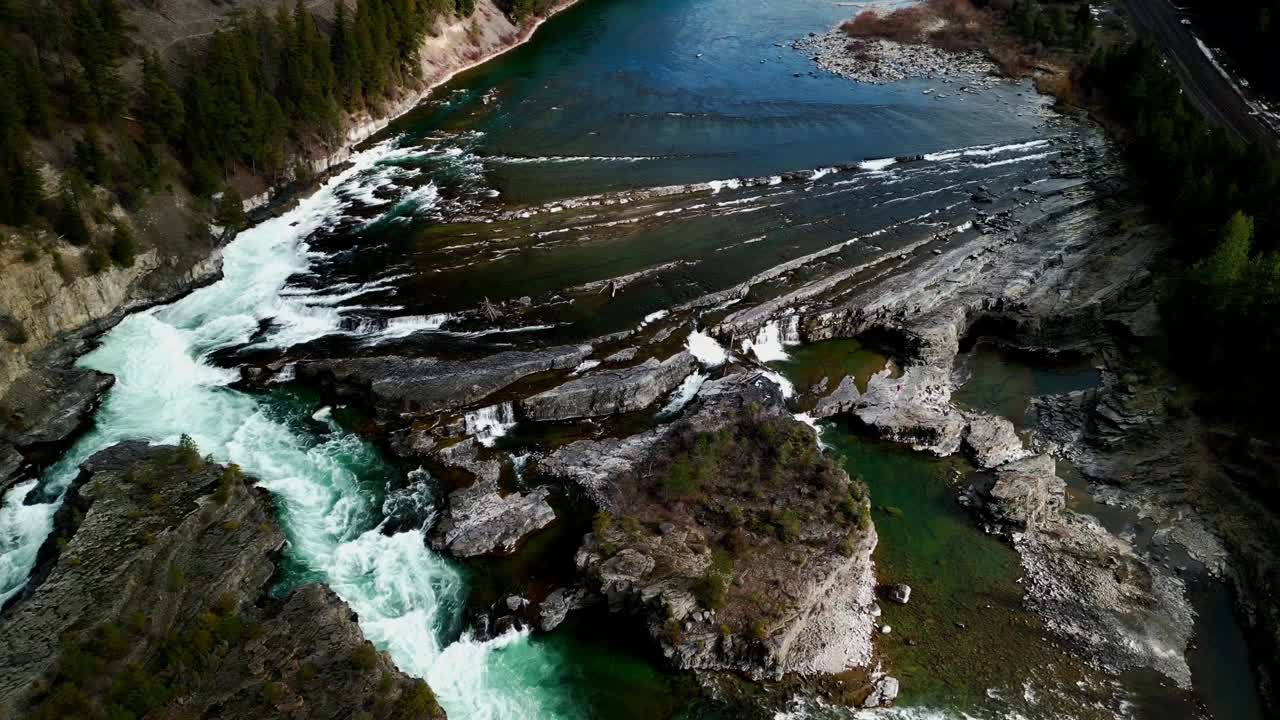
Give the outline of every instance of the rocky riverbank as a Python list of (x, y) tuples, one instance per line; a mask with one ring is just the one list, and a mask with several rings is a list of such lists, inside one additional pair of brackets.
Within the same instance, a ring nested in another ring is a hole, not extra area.
[[(1163, 233), (1149, 224), (1111, 181), (1120, 173), (1102, 163), (1098, 148), (1081, 147), (1065, 165), (1063, 175), (1073, 179), (1024, 198), (994, 198), (993, 206), (978, 212), (972, 227), (946, 238), (931, 252), (916, 251), (895, 274), (846, 288), (833, 302), (800, 286), (790, 296), (803, 299), (803, 310), (777, 302), (769, 309), (774, 318), (784, 315), (803, 340), (875, 336), (904, 369), (900, 378), (886, 370), (868, 379), (862, 392), (849, 377), (816, 401), (815, 416), (843, 414), (853, 417), (870, 433), (943, 456), (966, 449), (979, 465), (994, 469), (960, 490), (990, 524), (991, 530), (1008, 536), (1021, 555), (1026, 576), (1027, 600), (1061, 638), (1086, 649), (1094, 663), (1115, 672), (1138, 665), (1156, 668), (1182, 687), (1189, 687), (1190, 673), (1185, 658), (1194, 618), (1177, 575), (1125, 539), (1110, 534), (1095, 521), (1065, 508), (1063, 482), (1055, 476), (1053, 458), (1042, 454), (1022, 459), (1036, 449), (1053, 451), (1037, 441), (1027, 449), (1006, 422), (959, 408), (952, 401), (952, 369), (962, 341), (990, 334), (1021, 347), (1050, 351), (1088, 349), (1104, 339), (1110, 326), (1145, 328), (1151, 315), (1150, 270), (1163, 244)], [(749, 336), (770, 319), (750, 308), (728, 315), (713, 332), (722, 338)]]
[(1280, 647), (1280, 618), (1274, 596), (1280, 584), (1275, 558), (1280, 554), (1280, 520), (1269, 501), (1271, 484), (1278, 466), (1274, 447), (1264, 438), (1251, 436), (1245, 428), (1196, 414), (1197, 394), (1145, 348), (1144, 333), (1117, 332), (1104, 337), (1098, 348), (1103, 382), (1095, 389), (1035, 398), (1036, 430), (1046, 447), (1072, 463), (1102, 503), (1139, 518), (1153, 529), (1148, 552), (1166, 569), (1186, 578), (1211, 577), (1228, 581), (1234, 592), (1238, 614), (1247, 630), (1263, 699), (1275, 705), (1275, 678), (1280, 675), (1276, 649)]
[(350, 608), (326, 588), (310, 584), (274, 598), (270, 586), (284, 537), (274, 520), (270, 497), (236, 469), (205, 462), (194, 448), (150, 447), (143, 443), (126, 443), (97, 454), (85, 464), (58, 516), (27, 590), (0, 613), (0, 662), (7, 670), (0, 682), (0, 716), (41, 718), (91, 716), (101, 712), (127, 712), (135, 716), (186, 714), (244, 717), (444, 717), (427, 685), (398, 671), (389, 658), (364, 640)]
[(875, 38), (852, 38), (839, 28), (823, 34), (812, 34), (791, 44), (794, 49), (807, 54), (822, 69), (853, 81), (871, 84), (885, 84), (908, 79), (938, 80), (956, 84), (953, 89), (941, 88), (930, 91), (940, 99), (958, 93), (971, 93), (991, 83), (1000, 81), (997, 67), (985, 54), (975, 51), (954, 52), (923, 44), (909, 44)]

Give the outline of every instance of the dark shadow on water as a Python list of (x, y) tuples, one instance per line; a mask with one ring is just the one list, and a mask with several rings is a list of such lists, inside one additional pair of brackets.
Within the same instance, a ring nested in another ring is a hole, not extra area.
[(979, 342), (957, 359), (957, 379), (962, 383), (952, 396), (956, 404), (1007, 418), (1020, 430), (1029, 426), (1028, 412), (1032, 397), (1072, 392), (1097, 387), (1101, 382), (1101, 375), (1089, 358), (1081, 355), (1037, 356), (999, 347), (987, 342)]

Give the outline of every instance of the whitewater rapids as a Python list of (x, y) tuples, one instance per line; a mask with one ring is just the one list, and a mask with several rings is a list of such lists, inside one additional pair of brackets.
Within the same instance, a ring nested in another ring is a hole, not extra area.
[(315, 257), (305, 238), (341, 217), (348, 200), (368, 195), (368, 185), (383, 186), (386, 172), (382, 164), (399, 154), (393, 140), (361, 153), (349, 167), (292, 211), (241, 233), (225, 249), (223, 279), (170, 305), (131, 315), (105, 336), (100, 347), (80, 360), (83, 366), (115, 375), (116, 382), (96, 414), (94, 428), (42, 477), (11, 488), (0, 508), (0, 602), (21, 592), (66, 491), (84, 459), (127, 438), (174, 444), (186, 432), (216, 461), (237, 463), (274, 495), (288, 541), (287, 558), (305, 578), (326, 583), (357, 612), (365, 636), (390, 654), (402, 671), (426, 679), (451, 717), (484, 720), (581, 715), (556, 681), (557, 657), (515, 631), (485, 642), (457, 636), (467, 590), (465, 574), (455, 565), (426, 547), (422, 528), (384, 535), (379, 497), (383, 488), (371, 487), (370, 477), (383, 478), (387, 470), (369, 444), (322, 416), (329, 432), (314, 435), (267, 400), (230, 389), (239, 372), (208, 363), (211, 352), (248, 345), (263, 321), (270, 321), (270, 335), (259, 344), (284, 347), (343, 331), (333, 304), (284, 290), (290, 276), (307, 273)]

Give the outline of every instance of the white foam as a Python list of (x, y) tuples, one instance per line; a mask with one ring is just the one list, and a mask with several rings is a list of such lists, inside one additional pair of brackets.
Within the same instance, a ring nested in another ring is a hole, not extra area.
[(779, 373), (771, 371), (762, 371), (762, 375), (777, 385), (784, 399), (790, 399), (794, 394), (794, 385), (785, 377)]
[(893, 158), (881, 158), (883, 159), (865, 160), (857, 164), (860, 169), (870, 171), (882, 171), (898, 162)]
[(368, 336), (369, 340), (373, 342), (402, 338), (418, 332), (438, 331), (454, 316), (448, 313), (435, 313), (437, 314), (394, 317), (388, 319), (382, 328)]
[(818, 424), (818, 422), (810, 413), (799, 413), (792, 415), (795, 419), (809, 426), (814, 430), (816, 443), (820, 449), (825, 449), (829, 447), (824, 441), (822, 435), (822, 430)]
[(1051, 156), (1057, 154), (1057, 151), (1046, 151), (1048, 152), (1037, 153), (1000, 160), (987, 163), (975, 163), (973, 167), (982, 168), (987, 168), (1037, 160), (1046, 158)]
[(719, 194), (724, 189), (731, 189), (729, 190), (739, 189), (742, 185), (741, 179), (729, 179), (727, 180), (716, 180), (710, 181), (706, 184), (712, 191), (713, 194)]
[(709, 377), (703, 373), (696, 372), (688, 375), (671, 395), (669, 400), (657, 414), (664, 418), (673, 416), (680, 412), (696, 395), (703, 384)]
[(776, 321), (771, 321), (759, 329), (753, 339), (745, 339), (742, 343), (742, 349), (744, 353), (753, 353), (758, 360), (764, 363), (789, 359), (789, 355), (784, 348), (783, 335)]
[(937, 161), (955, 159), (961, 157), (983, 157), (1010, 152), (1014, 152), (1048, 145), (1051, 141), (1047, 139), (1039, 139), (1024, 142), (990, 146), (976, 146), (934, 153), (930, 153), (923, 155), (924, 160)]
[(688, 335), (685, 346), (689, 353), (706, 367), (715, 367), (724, 363), (728, 358), (728, 353), (716, 340), (700, 330), (695, 330)]
[(663, 309), (647, 314), (642, 320), (637, 329), (643, 329), (648, 325), (656, 321), (664, 318), (670, 314), (670, 310)]
[(501, 156), (487, 156), (482, 159), (487, 162), (506, 164), (554, 163), (603, 162), (618, 162), (629, 163), (659, 160), (664, 159), (659, 156), (609, 156), (547, 156), (525, 157)]

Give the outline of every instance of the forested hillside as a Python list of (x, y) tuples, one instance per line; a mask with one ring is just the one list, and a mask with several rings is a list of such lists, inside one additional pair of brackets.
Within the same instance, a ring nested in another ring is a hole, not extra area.
[[(302, 0), (289, 0), (269, 10), (255, 3), (228, 16), (223, 27), (194, 42), (154, 47), (129, 19), (164, 12), (165, 0), (2, 0), (0, 8), (0, 152), (4, 174), (0, 184), (0, 225), (49, 228), (74, 244), (90, 246), (114, 224), (109, 254), (119, 264), (129, 264), (133, 250), (128, 224), (103, 222), (103, 213), (115, 204), (134, 211), (153, 193), (189, 190), (198, 204), (221, 190), (236, 173), (246, 173), (270, 184), (301, 173), (307, 159), (340, 143), (345, 116), (356, 111), (375, 113), (393, 91), (414, 81), (416, 48), (441, 18), (469, 15), (475, 0), (352, 0), (322, 4), (332, 15), (320, 15)], [(546, 9), (548, 0), (516, 0), (501, 6), (516, 20)], [(106, 263), (106, 248), (90, 261), (91, 269)], [(230, 212), (223, 224), (236, 222), (235, 212)]]
[(217, 245), (245, 222), (245, 198), (265, 199), (270, 191), (303, 186), (313, 173), (345, 158), (352, 139), (364, 137), (421, 100), (432, 83), (526, 39), (535, 19), (554, 9), (550, 0), (0, 0), (0, 404), (11, 383), (41, 364), (35, 357), (66, 334), (105, 320), (122, 308), (165, 300), (217, 274)]
[(1271, 376), (1280, 355), (1280, 220), (1274, 200), (1280, 195), (1280, 165), (1265, 148), (1242, 143), (1220, 128), (1212, 128), (1186, 103), (1179, 83), (1155, 47), (1142, 41), (1127, 46), (1099, 49), (1084, 72), (1085, 85), (1105, 100), (1110, 115), (1127, 127), (1127, 150), (1152, 208), (1167, 219), (1182, 244), (1181, 261), (1188, 264), (1177, 288), (1170, 296), (1166, 313), (1176, 358), (1186, 372), (1210, 386), (1220, 388), (1223, 405), (1260, 411), (1274, 401), (1273, 383), (1260, 381)]

